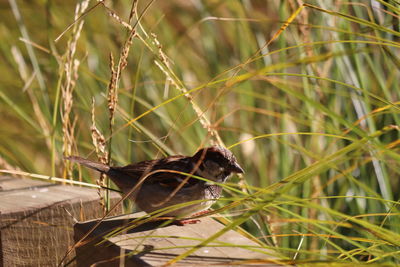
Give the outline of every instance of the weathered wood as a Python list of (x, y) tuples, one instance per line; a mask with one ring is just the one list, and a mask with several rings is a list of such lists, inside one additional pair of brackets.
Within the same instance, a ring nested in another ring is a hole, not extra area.
[[(103, 213), (99, 203), (99, 197), (96, 190), (92, 189), (52, 184), (40, 181), (10, 177), (0, 177), (0, 266), (56, 266), (66, 252), (68, 248), (74, 244), (73, 237), (73, 226), (77, 219), (81, 221), (101, 217)], [(117, 194), (112, 194), (112, 204), (121, 197)], [(121, 212), (121, 208), (117, 208), (116, 212)], [(68, 259), (74, 258), (73, 253)]]
[[(78, 266), (89, 266), (93, 264), (97, 266), (120, 266), (120, 261), (124, 262), (124, 266), (162, 266), (170, 260), (202, 242), (225, 227), (224, 225), (211, 218), (202, 218), (199, 223), (181, 226), (175, 225), (169, 225), (161, 228), (162, 221), (153, 221), (133, 227), (135, 218), (142, 217), (145, 213), (137, 213), (129, 215), (114, 217), (103, 221), (90, 235), (85, 241), (83, 245), (78, 247), (76, 253)], [(241, 266), (253, 266), (258, 264), (262, 266), (282, 266), (273, 264), (272, 252), (263, 248), (256, 242), (247, 238), (236, 231), (229, 230), (214, 241), (210, 242), (207, 246), (201, 247), (188, 257), (173, 266), (207, 266), (217, 264), (228, 266), (235, 263)], [(90, 221), (83, 223), (75, 224), (75, 241), (80, 240), (87, 232), (93, 228), (97, 221)], [(109, 234), (114, 231), (118, 231), (120, 233)]]

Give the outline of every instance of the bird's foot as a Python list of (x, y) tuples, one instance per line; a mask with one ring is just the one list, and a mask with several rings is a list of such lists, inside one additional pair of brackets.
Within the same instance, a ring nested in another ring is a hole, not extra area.
[(205, 210), (192, 214), (189, 218), (178, 220), (177, 220), (173, 223), (176, 225), (183, 226), (189, 224), (196, 224), (201, 222), (202, 221), (198, 218), (204, 217), (204, 215), (206, 215), (213, 212), (211, 211), (213, 210)]
[(175, 225), (180, 226), (184, 226), (190, 224), (196, 224), (201, 222), (201, 220), (197, 219), (183, 219), (181, 220), (176, 220), (172, 223)]

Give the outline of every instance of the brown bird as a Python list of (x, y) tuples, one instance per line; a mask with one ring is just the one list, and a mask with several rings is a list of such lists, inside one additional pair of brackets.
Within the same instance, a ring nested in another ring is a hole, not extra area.
[[(211, 182), (223, 183), (234, 173), (245, 173), (237, 162), (235, 157), (228, 149), (218, 146), (212, 146), (210, 147), (201, 149), (193, 156), (188, 156), (176, 155), (160, 159), (144, 161), (122, 167), (110, 166), (82, 158), (78, 157), (68, 157), (67, 159), (75, 162), (105, 174), (117, 185), (124, 194), (132, 193), (129, 198), (133, 200), (140, 209), (148, 213), (178, 204), (183, 204), (193, 201), (199, 201), (169, 211), (162, 216), (180, 217), (187, 216), (208, 209), (220, 196), (222, 191), (222, 187)], [(192, 176), (202, 177), (210, 181), (205, 181)], [(138, 184), (137, 190), (130, 192)]]

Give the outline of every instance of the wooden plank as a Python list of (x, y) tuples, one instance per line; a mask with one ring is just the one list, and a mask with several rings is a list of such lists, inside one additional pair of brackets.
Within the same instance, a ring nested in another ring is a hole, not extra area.
[(2, 176), (4, 177), (0, 177), (0, 192), (3, 191), (8, 191), (20, 189), (25, 188), (38, 187), (46, 185), (48, 185), (48, 183), (43, 181), (21, 178), (17, 178), (9, 176)]
[[(99, 197), (96, 190), (92, 189), (52, 184), (40, 181), (10, 177), (0, 177), (0, 266), (55, 266), (65, 254), (68, 248), (74, 244), (73, 235), (73, 226), (76, 220), (82, 221), (101, 217), (103, 213), (99, 203)], [(112, 194), (112, 203), (116, 203), (120, 197), (118, 194)], [(121, 213), (120, 206), (115, 212)], [(68, 259), (74, 258), (73, 253)]]
[[(89, 266), (93, 264), (97, 266), (119, 266), (120, 261), (124, 261), (124, 266), (161, 266), (178, 255), (183, 253), (224, 228), (224, 225), (211, 218), (201, 218), (199, 223), (181, 226), (177, 225), (160, 226), (164, 222), (149, 222), (129, 229), (135, 219), (145, 215), (143, 212), (129, 215), (115, 217), (105, 220), (92, 232), (87, 240), (76, 250), (78, 266)], [(239, 264), (239, 266), (255, 265), (264, 266), (282, 266), (271, 263), (274, 262), (273, 252), (262, 248), (259, 244), (235, 231), (229, 230), (217, 239), (206, 246), (200, 248), (194, 253), (173, 266), (207, 266), (215, 264), (222, 264), (226, 266), (230, 264)], [(75, 241), (80, 240), (84, 234), (93, 228), (97, 221), (82, 222), (75, 225)], [(108, 235), (111, 231), (126, 229), (121, 233), (110, 236)]]

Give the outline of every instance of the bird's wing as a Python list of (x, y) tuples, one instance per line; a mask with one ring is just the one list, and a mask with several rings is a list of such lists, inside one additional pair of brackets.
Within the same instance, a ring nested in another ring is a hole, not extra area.
[(129, 165), (122, 167), (112, 167), (112, 169), (131, 177), (137, 182), (140, 179), (145, 179), (144, 183), (149, 184), (153, 183), (157, 183), (163, 186), (168, 187), (175, 188), (183, 182), (185, 183), (184, 188), (198, 183), (200, 180), (194, 178), (184, 179), (189, 176), (184, 173), (193, 173), (192, 164), (189, 157), (178, 155), (176, 156), (172, 156), (162, 159), (145, 161)]

